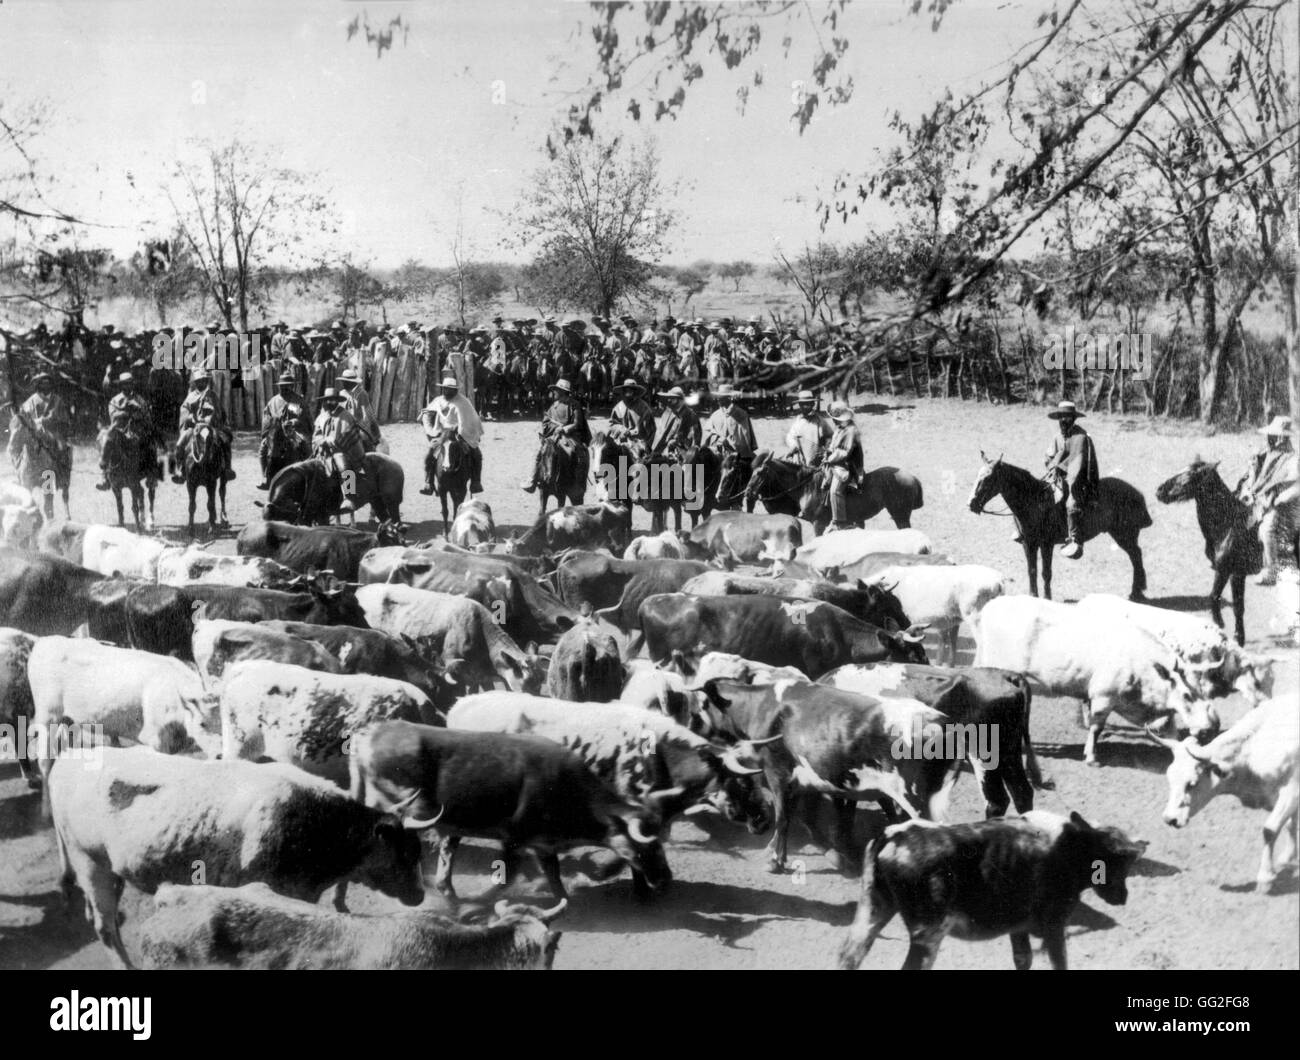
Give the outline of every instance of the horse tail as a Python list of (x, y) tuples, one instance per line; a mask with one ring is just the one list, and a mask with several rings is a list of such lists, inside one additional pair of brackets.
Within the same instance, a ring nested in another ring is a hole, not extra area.
[(913, 476), (914, 491), (913, 506), (913, 510), (917, 510), (923, 507), (923, 488), (920, 479)]

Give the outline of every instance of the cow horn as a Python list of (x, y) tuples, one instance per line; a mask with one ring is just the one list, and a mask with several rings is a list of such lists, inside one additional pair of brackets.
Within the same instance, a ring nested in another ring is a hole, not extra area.
[(1160, 736), (1151, 730), (1150, 726), (1144, 726), (1141, 731), (1153, 742), (1170, 750), (1174, 750), (1181, 746), (1179, 741), (1166, 738)]
[(627, 822), (627, 835), (635, 842), (642, 845), (648, 845), (657, 841), (657, 837), (648, 835), (642, 830), (640, 817), (631, 817)]
[(437, 824), (437, 823), (445, 813), (445, 805), (443, 805), (436, 816), (429, 820), (423, 820), (407, 817), (403, 822), (403, 827), (409, 830), (416, 831), (428, 830)]
[(751, 746), (755, 748), (775, 743), (783, 739), (783, 735), (779, 734), (763, 739), (745, 741)]
[(548, 925), (565, 911), (568, 903), (567, 898), (561, 899), (558, 904), (550, 909), (539, 910), (536, 918), (544, 924)]
[(1192, 758), (1198, 761), (1207, 763), (1211, 761), (1211, 756), (1193, 739), (1190, 738), (1182, 742), (1181, 746), (1190, 754)]
[(748, 767), (741, 760), (735, 749), (728, 748), (717, 756), (725, 768), (731, 773), (742, 776), (759, 774), (764, 771), (759, 767)]
[(394, 805), (391, 812), (398, 813), (402, 813), (414, 803), (422, 794), (422, 789), (416, 789), (412, 794)]

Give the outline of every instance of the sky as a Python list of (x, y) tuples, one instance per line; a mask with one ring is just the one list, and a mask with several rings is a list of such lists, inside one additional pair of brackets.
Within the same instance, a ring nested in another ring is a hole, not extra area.
[[(97, 223), (91, 241), (129, 255), (147, 238), (165, 234), (168, 208), (159, 193), (174, 161), (201, 139), (223, 142), (236, 136), (261, 145), (335, 203), (342, 230), (329, 251), (388, 269), (410, 258), (445, 266), (459, 220), (472, 258), (520, 261), (510, 216), (531, 175), (544, 162), (543, 141), (594, 67), (594, 48), (580, 27), (593, 17), (588, 4), (547, 0), (449, 0), (362, 4), (335, 0), (5, 0), (0, 3), (0, 97), (6, 104), (47, 100), (51, 121), (33, 151), (57, 180), (56, 206)], [(752, 77), (754, 66), (730, 73), (717, 62), (691, 91), (680, 120), (654, 123), (615, 116), (602, 128), (655, 138), (667, 178), (682, 183), (675, 205), (682, 215), (667, 260), (772, 260), (775, 248), (796, 249), (820, 238), (815, 210), (818, 195), (841, 170), (857, 171), (894, 142), (886, 124), (892, 111), (918, 116), (948, 88), (959, 94), (994, 76), (1011, 54), (1036, 36), (1034, 21), (1048, 0), (958, 0), (937, 32), (903, 0), (854, 0), (843, 25), (852, 41), (846, 62), (857, 84), (852, 105), (821, 109), (802, 136), (791, 121), (791, 81), (807, 72), (812, 37), (805, 31), (787, 63), (775, 45), (763, 51), (764, 87), (753, 91), (744, 117), (737, 112), (735, 89)], [(408, 38), (379, 57), (359, 40), (346, 41), (345, 25), (362, 10), (377, 25), (399, 12), (410, 27)], [(850, 228), (834, 223), (827, 236), (850, 239), (891, 220), (877, 204)]]

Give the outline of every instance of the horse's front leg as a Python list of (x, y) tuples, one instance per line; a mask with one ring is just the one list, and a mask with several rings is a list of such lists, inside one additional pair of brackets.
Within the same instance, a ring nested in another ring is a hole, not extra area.
[(1051, 600), (1052, 563), (1053, 561), (1052, 542), (1048, 540), (1040, 546), (1043, 586), (1043, 597), (1047, 600)]
[(119, 527), (125, 527), (125, 522), (124, 505), (121, 488), (114, 487), (113, 492), (117, 510), (118, 520)]
[(156, 486), (151, 481), (147, 487), (147, 499), (148, 505), (146, 519), (146, 531), (153, 532), (155, 525), (155, 502)]
[(1226, 567), (1215, 567), (1215, 573), (1209, 596), (1209, 603), (1212, 619), (1220, 629), (1224, 626), (1221, 608), (1222, 597), (1224, 589), (1228, 582), (1230, 573)]
[(1235, 638), (1238, 645), (1244, 647), (1245, 642), (1244, 621), (1244, 595), (1247, 575), (1243, 572), (1233, 572), (1231, 579), (1231, 584), (1233, 597), (1232, 602), (1235, 631)]
[(229, 526), (226, 503), (226, 482), (223, 476), (218, 483), (220, 503), (221, 525), (225, 526)]
[(189, 537), (195, 536), (194, 524), (194, 520), (197, 504), (197, 484), (187, 482), (188, 500), (188, 522), (187, 526)]
[(1023, 545), (1027, 569), (1030, 596), (1038, 597), (1038, 573), (1037, 550), (1035, 545), (1027, 541)]
[(450, 522), (448, 516), (448, 510), (447, 497), (446, 493), (440, 492), (439, 494), (441, 506), (442, 519), (444, 526), (444, 540), (449, 539)]
[(210, 484), (205, 487), (209, 529), (209, 533), (214, 536), (217, 528), (217, 514), (216, 509), (217, 487)]

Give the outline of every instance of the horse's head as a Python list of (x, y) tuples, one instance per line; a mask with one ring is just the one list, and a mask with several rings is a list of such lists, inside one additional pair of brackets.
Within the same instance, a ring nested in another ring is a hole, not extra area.
[(1156, 494), (1158, 500), (1163, 503), (1170, 503), (1194, 500), (1211, 481), (1218, 478), (1217, 472), (1218, 462), (1209, 463), (1196, 456), (1188, 466), (1163, 482), (1157, 487)]
[(991, 499), (1001, 491), (1002, 486), (999, 472), (1002, 465), (1002, 454), (990, 461), (981, 449), (982, 465), (976, 477), (969, 502), (970, 511), (979, 515)]

